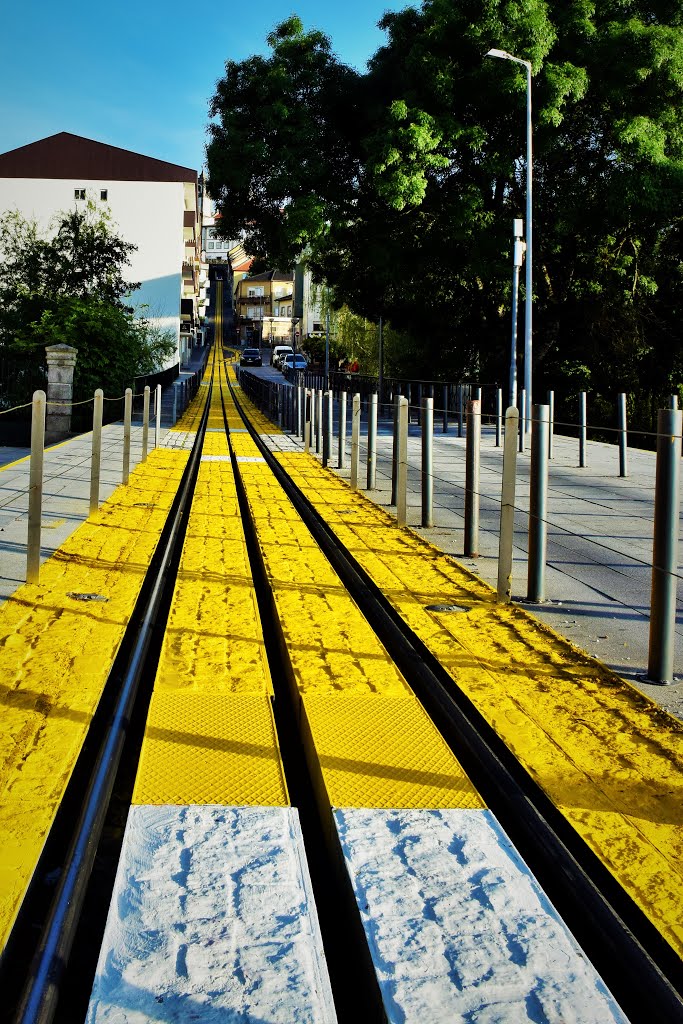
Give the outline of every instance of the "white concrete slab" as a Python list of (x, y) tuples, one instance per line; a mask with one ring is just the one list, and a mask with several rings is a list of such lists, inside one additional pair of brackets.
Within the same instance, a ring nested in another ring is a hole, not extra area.
[(592, 965), (588, 962), (492, 814), (481, 810), (406, 810), (342, 809), (334, 812), (338, 832), (390, 1024), (452, 1024), (475, 1021), (479, 1024), (542, 1024), (606, 1024), (626, 1020)]
[(112, 900), (87, 1017), (87, 1024), (143, 1024), (149, 1022), (220, 1024), (241, 1021), (257, 1024), (334, 1024), (336, 1018), (296, 808), (135, 806), (130, 811)]

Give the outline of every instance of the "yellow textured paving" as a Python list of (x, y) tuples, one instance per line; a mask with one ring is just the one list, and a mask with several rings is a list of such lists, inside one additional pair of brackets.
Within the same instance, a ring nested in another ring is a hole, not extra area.
[(252, 694), (198, 694), (155, 692), (150, 707), (140, 764), (133, 796), (133, 804), (213, 804), (229, 806), (286, 806), (288, 802), (269, 697)]
[(359, 696), (354, 693), (304, 697), (304, 742), (314, 747), (329, 802), (332, 807), (423, 808), (482, 808), (483, 803), (415, 696), (395, 697)]
[[(683, 955), (683, 726), (639, 692), (516, 606), (499, 605), (492, 590), (409, 530), (398, 528), (390, 516), (305, 455), (282, 453), (279, 460), (353, 554), (548, 795), (679, 954)], [(469, 609), (466, 613), (442, 614), (426, 611), (429, 603), (459, 604)]]
[[(319, 548), (264, 461), (238, 461), (261, 457), (249, 434), (230, 434), (256, 530), (312, 743), (307, 751), (311, 757), (315, 748), (328, 798), (334, 806), (482, 807), (481, 800)], [(227, 406), (233, 400), (226, 394)]]
[[(40, 585), (22, 585), (0, 609), (0, 898), (0, 949), (4, 946), (50, 828), (122, 638), (188, 457), (186, 452), (157, 449), (131, 475), (128, 487), (119, 487), (95, 515), (79, 527), (56, 553), (41, 566)], [(100, 594), (106, 601), (78, 601), (69, 594)]]
[(214, 386), (196, 486), (150, 708), (133, 800), (137, 803), (208, 803), (238, 805), (284, 805), (288, 803), (270, 703), (272, 687), (223, 421), (220, 390)]

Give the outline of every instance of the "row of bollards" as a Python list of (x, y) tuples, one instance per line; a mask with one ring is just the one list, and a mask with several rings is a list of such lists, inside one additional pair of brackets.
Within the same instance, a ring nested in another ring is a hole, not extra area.
[[(29, 468), (28, 525), (27, 544), (26, 583), (38, 584), (40, 575), (40, 561), (46, 413), (47, 403), (45, 391), (39, 390), (34, 393), (32, 402), (31, 449)], [(104, 395), (102, 389), (97, 389), (94, 394), (89, 497), (89, 516), (97, 511), (100, 504), (100, 492), (103, 412)], [(122, 454), (122, 484), (129, 483), (130, 467), (132, 409), (132, 390), (127, 387), (124, 397), (124, 430)], [(150, 415), (150, 387), (145, 386), (143, 396), (142, 444), (141, 462), (147, 459)], [(155, 447), (160, 445), (161, 384), (156, 386), (153, 416), (155, 423)]]
[[(672, 408), (659, 412), (649, 654), (647, 678), (652, 682), (667, 683), (673, 680), (679, 508), (679, 473), (682, 415), (672, 400)], [(553, 456), (554, 394), (548, 391), (548, 404), (536, 405), (532, 409), (528, 527), (527, 600), (538, 604), (546, 599), (546, 571), (549, 461)], [(504, 442), (500, 514), (497, 593), (499, 601), (511, 602), (517, 453), (525, 448), (522, 418), (516, 408), (506, 409), (504, 431), (502, 427), (502, 395), (496, 405), (496, 446)], [(479, 552), (479, 527), (481, 400), (476, 397), (465, 406), (463, 424), (466, 428), (464, 554), (476, 558)], [(407, 523), (407, 501), (409, 398), (396, 394), (393, 404), (393, 427), (391, 504), (396, 507), (399, 526)], [(315, 437), (321, 438), (323, 463), (328, 466), (332, 448), (333, 392), (307, 392), (299, 388), (298, 406), (305, 402), (306, 417), (300, 428), (309, 451)], [(433, 526), (433, 434), (434, 399), (422, 397), (418, 420), (421, 425), (421, 525), (427, 528)], [(376, 394), (368, 401), (367, 454), (367, 490), (376, 487), (378, 402)], [(361, 396), (355, 392), (352, 403), (350, 483), (355, 490), (360, 486)], [(620, 393), (618, 404), (619, 477), (628, 476), (626, 396)], [(338, 468), (346, 468), (347, 394), (344, 390), (339, 395)], [(586, 394), (579, 394), (579, 467), (587, 466)]]

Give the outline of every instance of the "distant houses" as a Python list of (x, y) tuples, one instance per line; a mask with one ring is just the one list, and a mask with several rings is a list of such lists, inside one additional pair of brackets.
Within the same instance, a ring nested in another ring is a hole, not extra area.
[(142, 283), (129, 300), (138, 313), (174, 335), (177, 349), (166, 366), (185, 363), (193, 346), (201, 343), (207, 280), (200, 263), (202, 185), (195, 170), (64, 132), (62, 132), (0, 155), (0, 213), (16, 209), (26, 218), (36, 218), (41, 228), (47, 228), (57, 212), (77, 208), (90, 200), (106, 206), (120, 235), (138, 247), (125, 274), (129, 281)]

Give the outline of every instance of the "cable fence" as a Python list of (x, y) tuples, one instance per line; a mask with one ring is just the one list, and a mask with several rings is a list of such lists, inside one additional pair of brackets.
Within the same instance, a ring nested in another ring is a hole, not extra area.
[[(542, 602), (546, 600), (546, 569), (549, 561), (560, 563), (564, 552), (574, 563), (583, 559), (621, 577), (649, 601), (644, 574), (648, 573), (651, 596), (649, 680), (664, 683), (673, 680), (673, 644), (677, 605), (676, 585), (683, 577), (678, 564), (680, 455), (683, 430), (675, 396), (659, 414), (658, 431), (637, 431), (657, 447), (657, 455), (628, 447), (629, 433), (620, 396), (620, 422), (617, 428), (596, 427), (604, 436), (589, 452), (595, 468), (591, 476), (572, 475), (574, 470), (586, 470), (589, 462), (588, 441), (595, 427), (587, 422), (585, 401), (579, 402), (580, 420), (552, 424), (553, 402), (536, 406), (526, 424), (517, 409), (508, 409), (503, 419), (500, 388), (495, 397), (495, 413), (482, 416), (480, 399), (474, 398), (456, 410), (455, 425), (446, 406), (442, 430), (435, 429), (438, 412), (432, 398), (423, 395), (421, 405), (395, 394), (393, 406), (383, 409), (369, 383), (366, 392), (303, 387), (307, 376), (300, 373), (287, 383), (263, 379), (242, 370), (239, 381), (246, 394), (267, 416), (304, 442), (304, 449), (320, 455), (323, 464), (349, 469), (351, 487), (369, 490), (391, 486), (390, 504), (395, 507), (399, 524), (407, 522), (409, 482), (421, 495), (420, 526), (433, 526), (435, 510), (462, 517), (465, 556), (478, 558), (480, 529), (499, 536), (498, 600), (511, 600), (512, 546), (524, 545), (522, 523), (524, 519), (527, 561), (527, 601)], [(638, 535), (619, 548), (595, 523), (589, 532), (580, 530), (581, 516), (604, 517), (608, 524), (638, 521)], [(434, 467), (434, 445), (445, 433), (453, 437), (454, 428), (465, 444), (441, 450), (440, 459), (450, 459), (447, 472)], [(626, 480), (615, 489), (609, 479), (629, 477), (628, 456), (640, 454), (639, 472), (646, 477)], [(552, 511), (559, 500), (583, 502), (586, 507), (574, 512)], [(561, 451), (553, 450), (553, 430), (559, 426), (564, 430)], [(528, 504), (519, 501), (521, 487), (527, 488)], [(415, 459), (414, 442), (420, 439), (420, 461)], [(482, 471), (490, 485), (481, 487)], [(307, 375), (318, 384), (322, 375)], [(611, 449), (618, 456), (609, 463)], [(617, 443), (609, 446), (605, 434)], [(435, 507), (434, 486), (439, 496)]]

